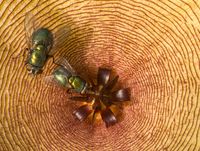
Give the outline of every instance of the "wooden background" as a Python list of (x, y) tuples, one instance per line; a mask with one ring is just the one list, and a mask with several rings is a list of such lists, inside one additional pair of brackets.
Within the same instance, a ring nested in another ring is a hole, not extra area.
[[(60, 150), (93, 150), (146, 151), (200, 151), (200, 49), (200, 1), (196, 0), (99, 0), (18, 0), (0, 0), (0, 147), (0, 151), (23, 150)], [(56, 60), (59, 56), (65, 56), (77, 71), (83, 75), (95, 78), (99, 66), (112, 68), (120, 77), (120, 83), (125, 87), (130, 87), (132, 95), (131, 105), (125, 107), (123, 120), (106, 130), (104, 123), (100, 123), (93, 128), (85, 122), (81, 123), (73, 118), (72, 113), (76, 105), (68, 100), (66, 91), (47, 85), (44, 81), (44, 77), (50, 74), (55, 66), (50, 58), (45, 67), (44, 73), (35, 77), (28, 75), (24, 63), (26, 56), (15, 59), (11, 58), (23, 53), (23, 49), (27, 47), (25, 35), (24, 23), (25, 13), (31, 11), (35, 16), (37, 27), (48, 27), (54, 34), (61, 29), (66, 29), (59, 40), (60, 44), (55, 55)]]

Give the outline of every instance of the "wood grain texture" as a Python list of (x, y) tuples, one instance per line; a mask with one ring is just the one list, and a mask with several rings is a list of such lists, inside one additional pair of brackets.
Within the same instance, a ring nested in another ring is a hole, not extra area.
[[(101, 151), (103, 150), (148, 151), (200, 151), (200, 36), (200, 2), (196, 0), (167, 0), (163, 1), (157, 0), (66, 0), (29, 0), (0, 0), (0, 7), (0, 130), (0, 151), (23, 150), (91, 150)], [(26, 42), (24, 24), (25, 13), (31, 11), (36, 17), (36, 26), (47, 27), (54, 33), (60, 29), (67, 28), (67, 36), (63, 35), (64, 40), (55, 54), (56, 59), (60, 56), (66, 56), (69, 61), (78, 72), (86, 76), (95, 77), (99, 66), (110, 67), (120, 76), (119, 80), (124, 87), (131, 87), (132, 103), (124, 108), (124, 118), (120, 123), (107, 129), (103, 122), (92, 128), (85, 122), (80, 123), (71, 115), (76, 106), (67, 99), (66, 91), (46, 85), (42, 78), (51, 73), (55, 66), (50, 59), (47, 63), (43, 74), (36, 77), (29, 76), (24, 65), (25, 57), (11, 58), (17, 55), (27, 46)]]

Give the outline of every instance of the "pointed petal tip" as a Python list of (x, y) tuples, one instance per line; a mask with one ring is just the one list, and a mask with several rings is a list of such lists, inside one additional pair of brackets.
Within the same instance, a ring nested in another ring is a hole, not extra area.
[(117, 102), (130, 101), (130, 88), (124, 88), (113, 92), (111, 95), (111, 99), (113, 102)]
[(78, 120), (82, 121), (86, 119), (92, 112), (92, 111), (88, 105), (84, 105), (80, 107), (73, 112), (74, 116), (75, 115)]
[(106, 68), (102, 68), (100, 67), (98, 71), (97, 77), (97, 81), (98, 85), (103, 85), (103, 86), (107, 84), (109, 80), (111, 72), (111, 70)]
[(108, 109), (103, 110), (105, 111), (101, 111), (101, 115), (102, 119), (105, 123), (107, 128), (117, 123), (117, 120), (113, 112), (108, 108)]
[(105, 89), (105, 90), (110, 91), (112, 90), (118, 81), (119, 76), (118, 75), (116, 76), (106, 84)]

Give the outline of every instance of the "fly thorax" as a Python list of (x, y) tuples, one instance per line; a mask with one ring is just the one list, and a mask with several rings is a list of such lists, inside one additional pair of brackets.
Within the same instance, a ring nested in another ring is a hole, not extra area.
[(84, 80), (78, 76), (72, 76), (69, 78), (69, 82), (73, 89), (77, 92), (81, 93), (82, 91), (85, 87), (85, 82), (86, 84), (85, 80)]
[(68, 81), (71, 86), (72, 84), (73, 89), (74, 88), (74, 84), (75, 76), (71, 76), (71, 78), (70, 76)]
[(41, 45), (41, 44), (45, 46), (46, 48), (50, 45), (52, 45), (53, 36), (52, 34), (48, 29), (44, 28), (41, 28), (39, 29), (33, 33), (32, 39), (33, 43), (37, 45)]

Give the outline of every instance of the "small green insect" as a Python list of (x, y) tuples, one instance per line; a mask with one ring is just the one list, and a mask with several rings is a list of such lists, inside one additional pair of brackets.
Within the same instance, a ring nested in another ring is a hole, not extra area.
[(46, 81), (50, 82), (55, 82), (60, 86), (64, 87), (77, 93), (83, 94), (87, 93), (90, 89), (91, 88), (91, 84), (78, 75), (77, 74), (74, 69), (73, 69), (69, 63), (65, 58), (61, 58), (58, 64), (59, 66), (53, 71), (52, 75), (45, 77)]
[[(55, 50), (56, 49), (52, 49), (54, 38), (52, 32), (46, 28), (36, 28), (35, 23), (34, 17), (31, 13), (27, 13), (25, 17), (25, 22), (26, 40), (28, 45), (27, 52), (28, 50), (28, 55), (25, 64), (27, 68), (28, 72), (34, 75), (41, 73), (42, 73), (43, 68), (49, 57), (52, 57), (53, 53)], [(54, 43), (54, 48), (56, 47)]]

